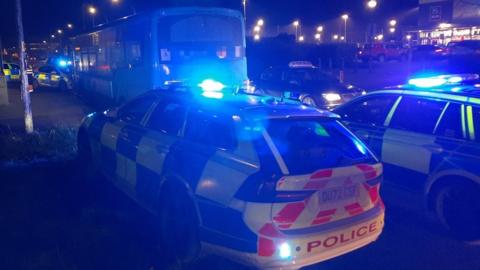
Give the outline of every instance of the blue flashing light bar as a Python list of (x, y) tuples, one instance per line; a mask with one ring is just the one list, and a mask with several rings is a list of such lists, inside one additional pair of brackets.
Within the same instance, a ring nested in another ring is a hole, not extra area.
[(220, 82), (216, 81), (212, 79), (206, 79), (199, 84), (198, 85), (203, 91), (208, 92), (217, 92), (222, 91), (225, 87), (225, 85)]
[(444, 86), (449, 85), (453, 85), (462, 83), (466, 81), (478, 80), (480, 78), (478, 74), (457, 74), (453, 75), (442, 75), (423, 77), (413, 78), (408, 81), (409, 84), (419, 88), (431, 88)]

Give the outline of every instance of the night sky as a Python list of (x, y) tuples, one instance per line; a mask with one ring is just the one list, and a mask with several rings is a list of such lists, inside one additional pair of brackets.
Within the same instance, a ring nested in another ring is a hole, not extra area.
[[(65, 27), (66, 23), (72, 23), (76, 26), (76, 30), (82, 30), (82, 4), (92, 4), (98, 7), (99, 13), (97, 17), (98, 23), (107, 17), (111, 19), (130, 14), (134, 8), (139, 12), (156, 6), (179, 5), (193, 3), (192, 5), (203, 5), (208, 4), (241, 9), (241, 0), (135, 0), (120, 0), (119, 6), (113, 6), (109, 0), (22, 0), (25, 34), (27, 41), (37, 41), (45, 39), (59, 27)], [(365, 0), (248, 0), (248, 18), (252, 20), (261, 16), (271, 25), (284, 25), (289, 23), (294, 19), (301, 19), (302, 23), (313, 25), (336, 18), (343, 12), (347, 12), (359, 21), (367, 18), (383, 20), (410, 10), (418, 5), (418, 0), (378, 0), (379, 4), (376, 10), (373, 14), (365, 9)], [(0, 20), (0, 34), (7, 44), (15, 40), (16, 32), (14, 0), (1, 0), (0, 7), (1, 13)]]

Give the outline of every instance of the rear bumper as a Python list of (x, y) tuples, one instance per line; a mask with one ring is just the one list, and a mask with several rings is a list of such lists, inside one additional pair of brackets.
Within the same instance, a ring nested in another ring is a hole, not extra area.
[[(319, 227), (292, 234), (286, 235), (280, 239), (273, 239), (275, 251), (273, 255), (268, 257), (252, 253), (243, 252), (210, 244), (205, 244), (206, 248), (245, 264), (252, 265), (261, 269), (296, 269), (321, 262), (341, 255), (360, 248), (376, 240), (382, 232), (384, 224), (384, 211), (382, 207), (378, 206), (372, 211), (362, 215), (350, 222), (336, 226)], [(291, 252), (291, 256), (285, 258), (281, 258), (279, 246), (287, 244)]]

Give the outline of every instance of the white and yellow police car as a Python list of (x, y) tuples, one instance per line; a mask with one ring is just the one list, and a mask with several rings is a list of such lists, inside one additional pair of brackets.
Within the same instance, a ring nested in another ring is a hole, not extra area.
[(265, 269), (296, 269), (332, 258), (367, 245), (378, 238), (384, 225), (384, 208), (379, 192), (382, 175), (382, 166), (361, 141), (339, 123), (337, 115), (295, 103), (289, 103), (269, 97), (226, 94), (219, 91), (225, 86), (213, 80), (206, 80), (200, 85), (205, 91), (199, 93), (159, 90), (149, 92), (116, 109), (90, 115), (83, 121), (78, 138), (80, 156), (91, 157), (93, 166), (141, 205), (153, 212), (158, 219), (160, 238), (167, 248), (162, 256), (172, 256), (177, 260), (187, 262), (194, 258), (201, 249), (228, 257), (243, 263)]
[(19, 65), (11, 63), (3, 63), (3, 70), (5, 77), (7, 81), (19, 81), (20, 79), (20, 69)]
[(344, 123), (365, 142), (383, 162), (385, 169), (385, 181), (384, 196), (387, 203), (397, 204), (411, 210), (431, 210), (454, 236), (467, 240), (475, 240), (480, 238), (480, 134), (476, 131), (480, 130), (480, 83), (479, 76), (474, 74), (429, 76), (411, 79), (408, 85), (401, 86), (386, 90), (373, 92), (333, 110), (343, 118)]

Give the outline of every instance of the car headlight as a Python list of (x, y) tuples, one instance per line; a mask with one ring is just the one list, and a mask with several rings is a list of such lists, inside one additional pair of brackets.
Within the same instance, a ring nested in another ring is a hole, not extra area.
[(326, 93), (321, 95), (323, 96), (323, 97), (326, 101), (331, 102), (339, 101), (341, 100), (341, 96), (337, 93)]

